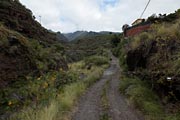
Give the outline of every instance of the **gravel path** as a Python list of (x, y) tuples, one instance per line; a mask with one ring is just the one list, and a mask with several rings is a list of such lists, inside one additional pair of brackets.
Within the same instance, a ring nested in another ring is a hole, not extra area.
[(119, 81), (120, 71), (118, 60), (114, 57), (112, 57), (111, 65), (104, 73), (101, 79), (90, 88), (87, 91), (81, 98), (77, 107), (77, 108), (76, 112), (72, 115), (72, 120), (100, 120), (100, 115), (102, 114), (101, 101), (101, 96), (103, 88), (107, 81), (109, 81), (109, 88), (107, 91), (107, 96), (109, 104), (109, 113), (112, 120), (140, 120), (134, 110), (129, 107), (126, 102), (124, 97), (120, 95), (119, 91), (118, 91), (120, 79)]
[(120, 70), (119, 66), (118, 61), (115, 57), (113, 57), (112, 66), (114, 67), (113, 72), (112, 79), (111, 79), (107, 95), (108, 96), (109, 104), (110, 107), (109, 110), (111, 117), (114, 120), (143, 120), (138, 118), (140, 117), (135, 112), (135, 110), (134, 110), (128, 106), (126, 100), (125, 102), (125, 98), (121, 95), (120, 94), (119, 89), (120, 79), (119, 81), (120, 74)]

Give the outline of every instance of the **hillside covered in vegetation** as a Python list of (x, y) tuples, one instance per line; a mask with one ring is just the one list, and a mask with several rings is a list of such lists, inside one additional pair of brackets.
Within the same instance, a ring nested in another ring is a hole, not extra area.
[[(40, 23), (35, 20), (35, 17), (32, 12), (19, 2), (19, 0), (1, 0), (0, 3), (0, 13), (1, 11), (0, 17), (1, 21), (0, 22), (4, 24), (7, 27), (15, 31), (19, 32), (29, 38), (32, 38), (38, 40), (43, 43), (44, 41), (51, 43), (58, 40), (61, 41), (66, 41), (65, 37), (64, 37), (59, 31), (58, 36), (62, 35), (60, 36), (62, 37), (57, 37), (57, 33), (53, 32), (42, 27)], [(58, 39), (59, 38), (61, 39)]]
[[(0, 12), (1, 10), (0, 19), (0, 88), (1, 86), (0, 95), (0, 107), (1, 105), (0, 114), (0, 119), (6, 118), (9, 114), (15, 110), (21, 109), (24, 105), (25, 106), (29, 105), (33, 103), (37, 103), (43, 99), (48, 100), (47, 96), (43, 95), (45, 89), (48, 84), (44, 81), (38, 82), (37, 84), (36, 78), (46, 75), (54, 74), (61, 69), (66, 71), (68, 68), (67, 63), (64, 57), (64, 48), (61, 42), (56, 39), (56, 34), (48, 31), (39, 24), (33, 17), (32, 12), (24, 7), (19, 1), (15, 0), (0, 0)], [(50, 87), (55, 90), (52, 86)]]
[[(89, 56), (84, 53), (79, 59), (77, 55), (68, 56), (68, 54), (74, 52), (75, 50), (74, 46), (84, 46), (82, 50), (86, 51), (90, 48), (83, 43), (89, 44), (100, 45), (109, 44), (110, 40), (104, 41), (98, 38), (91, 42), (85, 39), (76, 44), (71, 45), (71, 43), (65, 44), (67, 40), (60, 32), (56, 33), (48, 30), (41, 26), (35, 19), (32, 12), (24, 6), (17, 0), (1, 0), (0, 3), (0, 69), (0, 120), (26, 120), (31, 118), (31, 120), (50, 120), (49, 116), (45, 118), (45, 115), (50, 114), (51, 111), (45, 111), (48, 110), (52, 110), (52, 105), (56, 106), (53, 110), (52, 116), (54, 118), (61, 114), (62, 116), (64, 110), (70, 110), (78, 96), (84, 92), (86, 88), (101, 77), (103, 70), (109, 65), (108, 51), (106, 50), (102, 51), (102, 53), (95, 53), (98, 51), (92, 53), (93, 56)], [(76, 63), (72, 63), (77, 59), (82, 61)], [(68, 64), (70, 59), (72, 64)], [(59, 99), (61, 99), (62, 103), (59, 103)], [(73, 93), (70, 96), (69, 92)], [(72, 50), (69, 53), (68, 50)]]
[(67, 59), (70, 62), (77, 61), (81, 60), (86, 57), (89, 56), (96, 54), (99, 55), (107, 56), (108, 51), (111, 47), (111, 39), (113, 39), (117, 34), (110, 33), (104, 34), (99, 34), (97, 33), (94, 35), (91, 34), (86, 36), (81, 36), (81, 37), (76, 39), (73, 41), (71, 41), (67, 47), (66, 51)]
[(154, 23), (149, 31), (141, 33), (141, 34), (131, 37), (124, 39), (122, 36), (120, 43), (113, 50), (114, 54), (119, 57), (120, 62), (124, 72), (124, 76), (122, 76), (122, 81), (120, 87), (121, 92), (128, 96), (131, 102), (145, 114), (148, 119), (158, 120), (160, 119), (175, 120), (179, 119), (180, 105), (179, 101), (180, 99), (180, 31), (179, 33), (180, 25), (180, 10), (177, 10), (176, 12), (169, 15), (163, 19), (158, 19), (154, 20), (153, 19)]

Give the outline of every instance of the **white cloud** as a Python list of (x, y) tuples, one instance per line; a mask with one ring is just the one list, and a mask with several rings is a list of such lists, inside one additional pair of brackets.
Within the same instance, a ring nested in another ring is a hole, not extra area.
[[(131, 23), (136, 19), (139, 17), (145, 6), (148, 0), (93, 0), (20, 0), (20, 1), (33, 11), (33, 12), (38, 20), (40, 14), (42, 17), (42, 23), (46, 28), (51, 29), (55, 31), (68, 32), (72, 32), (77, 30), (100, 31), (121, 31), (121, 26), (126, 23), (130, 24)], [(144, 16), (145, 17), (147, 17), (154, 13), (168, 13), (173, 12), (179, 8), (180, 8), (180, 0), (152, 0)]]

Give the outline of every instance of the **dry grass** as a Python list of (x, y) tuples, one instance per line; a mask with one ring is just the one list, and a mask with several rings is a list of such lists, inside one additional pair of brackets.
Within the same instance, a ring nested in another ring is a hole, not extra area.
[(55, 117), (58, 112), (58, 103), (56, 101), (52, 101), (49, 105), (43, 108), (35, 109), (37, 110), (30, 108), (28, 108), (23, 110), (19, 113), (16, 114), (9, 119), (10, 120), (54, 120)]
[(93, 66), (91, 70), (87, 70), (82, 67), (84, 64), (82, 61), (80, 62), (69, 65), (70, 66), (72, 71), (78, 71), (78, 73), (81, 73), (83, 71), (87, 76), (84, 80), (80, 80), (74, 83), (65, 86), (57, 97), (56, 99), (52, 99), (49, 104), (45, 107), (36, 108), (34, 109), (30, 107), (31, 108), (26, 108), (20, 112), (17, 113), (8, 120), (68, 120), (69, 118), (69, 114), (72, 110), (73, 107), (77, 101), (79, 97), (80, 96), (85, 92), (86, 88), (87, 88), (100, 78), (105, 68), (107, 68), (108, 65), (100, 66), (101, 67)]

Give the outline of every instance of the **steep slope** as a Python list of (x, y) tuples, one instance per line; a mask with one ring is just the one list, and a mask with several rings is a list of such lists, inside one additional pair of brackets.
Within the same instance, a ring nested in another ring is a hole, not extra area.
[[(45, 44), (50, 46), (47, 47), (42, 44), (38, 43), (38, 41), (27, 38), (18, 33), (14, 31), (9, 30), (1, 24), (0, 29), (0, 45), (1, 49), (0, 54), (0, 67), (1, 71), (0, 78), (1, 81), (0, 85), (5, 84), (3, 85), (7, 85), (9, 81), (14, 80), (15, 80), (19, 77), (25, 76), (31, 72), (36, 71), (36, 73), (40, 72), (44, 72), (52, 69), (56, 70), (57, 69), (61, 66), (61, 67), (66, 69), (66, 64), (62, 57), (63, 49), (62, 45), (57, 42), (53, 44)], [(44, 64), (42, 68), (41, 64)], [(59, 63), (63, 62), (62, 63), (62, 64)]]
[[(1, 56), (2, 56), (0, 61), (4, 61), (6, 59), (8, 60), (2, 63), (1, 72), (7, 71), (3, 74), (10, 74), (16, 71), (20, 71), (28, 73), (31, 70), (36, 69), (37, 71), (37, 63), (31, 59), (39, 59), (42, 63), (47, 61), (40, 57), (44, 57), (53, 56), (49, 52), (53, 49), (57, 49), (58, 50), (54, 53), (62, 54), (64, 49), (60, 43), (58, 42), (66, 40), (64, 36), (59, 32), (57, 36), (56, 37), (56, 33), (52, 32), (49, 31), (44, 28), (36, 21), (34, 19), (31, 11), (27, 9), (17, 0), (1, 0), (0, 3), (0, 10), (1, 12), (0, 17), (0, 21), (2, 24), (0, 29), (1, 47)], [(13, 77), (10, 75), (6, 75), (12, 79), (17, 78), (15, 77), (20, 76), (24, 73), (21, 74), (13, 73), (17, 75)], [(20, 65), (20, 66), (15, 69), (13, 65), (13, 64)], [(62, 56), (60, 62), (65, 63), (63, 59), (63, 57)], [(1, 77), (1, 79), (8, 81), (8, 79)], [(46, 68), (52, 68), (51, 64), (50, 66)], [(44, 54), (43, 56), (38, 54)], [(10, 68), (6, 68), (8, 65)], [(56, 58), (57, 59), (55, 63), (59, 60)], [(35, 48), (35, 47), (39, 47), (40, 48)], [(49, 59), (51, 58), (47, 58), (45, 59)], [(47, 51), (42, 51), (45, 50)], [(44, 53), (39, 53), (42, 52)], [(17, 57), (16, 59), (14, 58)]]
[(61, 32), (57, 32), (56, 35), (57, 40), (61, 42), (65, 42), (65, 43), (69, 41)]
[[(122, 38), (117, 48), (114, 49), (114, 53), (119, 56), (120, 62), (125, 74), (123, 79), (121, 88), (124, 92), (138, 108), (139, 108), (149, 117), (153, 117), (154, 113), (154, 120), (159, 120), (159, 118), (166, 119), (172, 115), (169, 119), (179, 119), (178, 114), (180, 110), (179, 108), (180, 96), (180, 52), (180, 31), (179, 33), (180, 25), (180, 10), (176, 11), (176, 12), (169, 15), (163, 19), (156, 19), (154, 24), (152, 26), (150, 31), (142, 33), (133, 37), (127, 38), (126, 39)], [(155, 97), (156, 94), (160, 97)]]
[[(24, 6), (17, 0), (1, 0), (0, 3), (0, 13), (1, 11), (0, 18), (0, 22), (4, 23), (5, 26), (15, 31), (17, 31), (26, 36), (27, 37), (31, 38), (36, 39), (43, 42), (44, 41), (51, 43), (54, 41), (56, 41), (57, 39), (55, 32), (51, 32), (48, 30), (42, 27), (35, 19), (32, 12)], [(57, 33), (62, 35), (60, 36), (64, 36), (60, 33)], [(61, 37), (60, 39), (58, 39), (60, 41), (61, 41)]]
[[(180, 38), (179, 40), (180, 36), (179, 30), (180, 26), (180, 18), (176, 17), (175, 16), (174, 20), (162, 22), (159, 25), (157, 24), (154, 25), (151, 32), (145, 33), (143, 33), (131, 40), (130, 47), (127, 53), (127, 65), (129, 70), (132, 71), (137, 71), (137, 75), (138, 74), (144, 75), (145, 70), (149, 70), (147, 75), (148, 79), (154, 80), (149, 83), (153, 84), (153, 89), (154, 89), (159, 93), (161, 97), (168, 96), (169, 99), (180, 99), (180, 94), (179, 87), (180, 83), (179, 76), (179, 68)], [(180, 16), (180, 11), (175, 13), (176, 16)], [(143, 69), (138, 72), (139, 71), (137, 70), (141, 68)], [(134, 59), (136, 61), (131, 61)], [(168, 80), (171, 79), (170, 81)]]
[[(8, 114), (13, 114), (11, 112), (19, 110), (23, 107), (31, 104), (40, 103), (40, 101), (44, 101), (52, 98), (45, 95), (47, 86), (51, 87), (50, 86), (50, 82), (48, 83), (44, 80), (53, 73), (54, 74), (60, 73), (59, 70), (63, 71), (68, 69), (67, 63), (65, 59), (64, 48), (61, 41), (66, 38), (62, 37), (57, 39), (56, 33), (48, 31), (40, 25), (33, 17), (31, 11), (27, 9), (17, 0), (1, 0), (0, 3), (0, 89), (0, 119), (4, 119), (10, 115)], [(50, 89), (49, 87), (49, 92), (54, 92), (58, 87), (56, 80), (56, 87), (54, 82)], [(57, 80), (60, 82), (58, 84), (62, 85), (62, 81), (63, 77)], [(37, 82), (37, 78), (39, 81), (41, 77), (42, 80)]]

